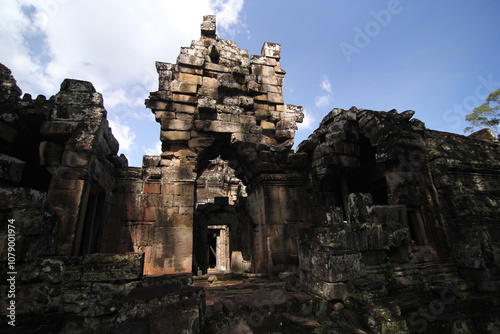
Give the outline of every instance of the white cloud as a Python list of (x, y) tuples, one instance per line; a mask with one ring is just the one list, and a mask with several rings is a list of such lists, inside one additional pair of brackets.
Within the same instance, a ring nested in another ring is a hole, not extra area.
[(331, 94), (332, 92), (331, 84), (327, 76), (325, 74), (321, 82), (321, 88), (326, 91), (326, 92)]
[(243, 30), (247, 30), (245, 25), (240, 15), (244, 5), (244, 0), (210, 0), (210, 6), (213, 11), (217, 16), (217, 24), (218, 28), (221, 28), (226, 31), (229, 35), (233, 36), (237, 33)]
[(303, 110), (304, 116), (304, 118), (302, 123), (299, 123), (297, 124), (300, 131), (305, 130), (312, 130), (315, 124), (316, 119), (315, 118), (310, 112), (305, 109)]
[[(3, 46), (0, 50), (0, 61), (12, 70), (21, 87), (34, 95), (39, 94), (51, 95), (57, 92), (58, 85), (66, 78), (71, 78), (91, 81), (97, 89), (106, 97), (107, 93), (121, 86), (140, 83), (146, 93), (156, 89), (157, 75), (154, 64), (156, 60), (171, 62), (175, 62), (180, 46), (189, 46), (192, 39), (200, 35), (200, 25), (203, 15), (217, 14), (218, 28), (231, 32), (238, 31), (242, 27), (246, 28), (240, 16), (245, 0), (213, 0), (171, 1), (151, 0), (136, 1), (126, 0), (88, 0), (84, 1), (66, 0), (39, 1), (35, 0), (3, 0), (0, 6), (0, 42)], [(38, 46), (29, 39), (36, 35)]]
[(131, 152), (135, 145), (134, 140), (136, 136), (129, 126), (122, 123), (116, 119), (114, 120), (109, 119), (109, 123), (110, 127), (114, 136), (118, 141), (120, 145), (120, 151), (127, 152)]
[(330, 95), (323, 95), (321, 96), (317, 96), (315, 99), (315, 106), (319, 108), (321, 108), (327, 106), (330, 102)]
[(323, 74), (322, 79), (320, 85), (321, 89), (325, 91), (327, 94), (322, 95), (318, 96), (315, 97), (315, 106), (318, 108), (322, 108), (328, 105), (332, 96), (332, 89), (331, 84), (327, 76)]
[(158, 155), (162, 153), (162, 145), (161, 141), (157, 141), (154, 145), (155, 146), (146, 149), (145, 152), (146, 155)]

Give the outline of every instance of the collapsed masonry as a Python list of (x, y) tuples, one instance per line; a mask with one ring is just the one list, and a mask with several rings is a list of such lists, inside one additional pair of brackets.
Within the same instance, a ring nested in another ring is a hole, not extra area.
[[(280, 65), (280, 45), (265, 42), (260, 56), (250, 56), (233, 42), (217, 38), (214, 16), (206, 16), (201, 27), (201, 38), (182, 50), (175, 64), (157, 62), (160, 88), (145, 101), (161, 125), (162, 155), (144, 157), (143, 167), (128, 167), (125, 156), (117, 156), (118, 145), (109, 128), (101, 95), (87, 82), (67, 79), (53, 98), (23, 96), (9, 70), (1, 65), (0, 110), (0, 212), (3, 222), (13, 218), (17, 221), (18, 322), (26, 330), (42, 325), (53, 331), (117, 333), (131, 328), (147, 333), (181, 330), (199, 331), (214, 319), (205, 318), (204, 291), (194, 287), (189, 273), (254, 273), (283, 278), (290, 290), (299, 289), (335, 307), (323, 329), (327, 334), (358, 327), (381, 333), (419, 332), (423, 325), (456, 334), (459, 327), (468, 332), (492, 332), (500, 329), (498, 313), (500, 281), (500, 144), (427, 129), (409, 112), (334, 109), (324, 119), (317, 130), (295, 150), (291, 149), (297, 124), (304, 118), (300, 107), (284, 104), (282, 92), (284, 72)], [(437, 299), (444, 307), (430, 319), (421, 310)], [(226, 314), (215, 327), (225, 328), (237, 321)], [(276, 315), (270, 329), (279, 330), (280, 315)], [(6, 246), (1, 248), (2, 267), (6, 268)], [(264, 331), (256, 326), (250, 326), (255, 333)], [(2, 305), (2, 323), (7, 308)], [(7, 238), (2, 229), (2, 245)]]

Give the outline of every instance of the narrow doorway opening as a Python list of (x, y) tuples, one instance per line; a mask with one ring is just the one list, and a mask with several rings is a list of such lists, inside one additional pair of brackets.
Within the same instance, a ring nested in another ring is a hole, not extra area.
[(408, 225), (411, 237), (416, 246), (424, 246), (430, 244), (424, 221), (420, 210), (414, 209), (407, 209), (407, 213)]
[(348, 175), (346, 180), (349, 193), (370, 193), (375, 205), (387, 205), (388, 203), (387, 185), (385, 177), (385, 164), (376, 161), (376, 153), (377, 149), (373, 146), (368, 138), (361, 136), (359, 140), (360, 160), (360, 167), (354, 170)]
[(217, 246), (217, 238), (219, 237), (216, 231), (217, 230), (209, 230), (207, 234), (208, 256), (208, 263), (209, 269), (216, 269), (217, 265), (217, 256), (216, 252)]
[(79, 254), (82, 255), (96, 253), (100, 251), (99, 247), (101, 240), (104, 220), (105, 208), (105, 194), (100, 187), (95, 184), (92, 184), (87, 203), (80, 247)]
[(209, 266), (209, 271), (225, 272), (230, 269), (230, 253), (229, 249), (230, 244), (229, 235), (229, 227), (226, 225), (209, 225), (207, 229), (208, 262)]

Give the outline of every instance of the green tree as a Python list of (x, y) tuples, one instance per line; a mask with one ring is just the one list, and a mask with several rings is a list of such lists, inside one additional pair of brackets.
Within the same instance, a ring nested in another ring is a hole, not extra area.
[(491, 92), (486, 100), (487, 101), (480, 106), (475, 108), (471, 114), (466, 115), (466, 120), (472, 125), (464, 129), (465, 132), (472, 132), (476, 128), (488, 128), (492, 130), (496, 135), (499, 135), (499, 131), (498, 127), (500, 123), (500, 88), (498, 90)]

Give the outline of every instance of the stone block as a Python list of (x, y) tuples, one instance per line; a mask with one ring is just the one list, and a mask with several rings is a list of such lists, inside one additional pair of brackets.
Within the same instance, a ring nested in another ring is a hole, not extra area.
[[(40, 133), (48, 137), (46, 138), (63, 139), (69, 137), (73, 133), (77, 127), (79, 123), (75, 121), (43, 121), (40, 128)], [(0, 130), (4, 130), (1, 127)]]
[(279, 93), (267, 93), (267, 100), (271, 103), (276, 103), (283, 104), (283, 95)]
[(271, 115), (270, 111), (269, 110), (261, 109), (257, 109), (259, 110), (255, 110), (255, 118), (258, 120), (264, 120), (268, 119)]
[(159, 79), (158, 90), (163, 91), (171, 91), (171, 81), (165, 79), (160, 76)]
[(271, 64), (270, 60), (272, 59), (262, 55), (252, 55), (250, 60), (250, 64), (273, 66), (275, 65), (273, 64)]
[(172, 99), (174, 102), (185, 103), (196, 104), (197, 100), (197, 98), (196, 96), (183, 94), (178, 93), (174, 93), (173, 95), (172, 93)]
[(297, 130), (298, 128), (298, 127), (295, 121), (289, 120), (279, 120), (276, 127), (279, 130)]
[(254, 103), (254, 99), (252, 97), (246, 96), (239, 96), (239, 105), (244, 108), (249, 108), (253, 107)]
[(161, 192), (161, 183), (157, 182), (145, 182), (144, 185), (144, 194), (160, 194)]
[(273, 66), (262, 65), (252, 64), (252, 74), (254, 74), (261, 78), (264, 77), (275, 77), (276, 74)]
[(216, 101), (215, 99), (207, 98), (200, 98), (198, 101), (198, 108), (200, 109), (207, 110), (215, 110), (216, 106)]
[(212, 71), (216, 72), (227, 73), (231, 72), (231, 68), (218, 64), (212, 63), (206, 63), (205, 66), (205, 70), (208, 71)]
[(165, 71), (171, 71), (174, 69), (175, 65), (167, 62), (156, 61), (155, 64), (156, 68), (158, 72)]
[(347, 287), (345, 283), (339, 282), (335, 283), (327, 282), (319, 282), (314, 284), (311, 290), (315, 293), (327, 300), (344, 300), (347, 295)]
[(232, 120), (232, 116), (231, 114), (221, 113), (217, 113), (217, 119), (218, 121), (227, 122), (231, 122)]
[(256, 93), (263, 92), (261, 85), (255, 80), (249, 80), (248, 82), (247, 80), (247, 85), (248, 91), (252, 93)]
[(201, 137), (197, 138), (194, 138), (189, 141), (188, 144), (190, 148), (207, 147), (211, 146), (215, 140), (215, 138), (209, 137)]
[(235, 106), (239, 105), (239, 97), (235, 96), (225, 96), (223, 100), (223, 104), (229, 106)]
[(194, 84), (190, 84), (182, 81), (177, 80), (173, 80), (170, 85), (172, 92), (176, 93), (195, 94), (196, 94), (198, 86)]
[(142, 167), (155, 167), (159, 166), (160, 160), (161, 160), (160, 156), (156, 155), (144, 155), (143, 158)]
[[(63, 119), (82, 119), (83, 114), (84, 115), (90, 116), (93, 112), (96, 117), (104, 110), (101, 108), (91, 108), (94, 107), (102, 107), (103, 101), (102, 95), (99, 93), (77, 92), (71, 92), (69, 93), (63, 92), (57, 94), (55, 100), (57, 106), (56, 111), (56, 117)], [(67, 111), (72, 111), (69, 113), (65, 112)]]
[(205, 76), (202, 80), (202, 86), (210, 88), (218, 88), (219, 84), (217, 78), (214, 78)]
[[(195, 129), (198, 131), (208, 131), (211, 121), (207, 120), (208, 119), (213, 119), (212, 115), (213, 116), (215, 117), (218, 116), (214, 113), (207, 115), (207, 117), (201, 117), (204, 119), (200, 120), (195, 120), (194, 125), (195, 123)], [(211, 117), (208, 117), (209, 116)]]
[(217, 88), (213, 88), (201, 86), (198, 90), (198, 96), (202, 97), (206, 97), (216, 99), (218, 98), (219, 93)]
[(160, 139), (163, 141), (187, 141), (191, 139), (191, 132), (189, 131), (163, 131), (162, 129)]
[(192, 227), (193, 225), (193, 215), (187, 214), (176, 214), (172, 216), (173, 226), (178, 227)]
[(268, 84), (264, 84), (263, 83), (262, 88), (265, 92), (271, 93), (282, 94), (282, 88), (281, 86), (277, 86)]
[(311, 273), (318, 281), (335, 282), (342, 282), (358, 278), (362, 270), (363, 265), (361, 261), (362, 257), (360, 253), (355, 253), (337, 254), (326, 252), (317, 251), (310, 254), (310, 263), (314, 265), (312, 269)]
[(203, 17), (203, 21), (201, 25), (201, 32), (203, 36), (207, 36), (210, 37), (215, 36), (216, 30), (216, 16), (214, 15), (208, 15)]
[(286, 72), (283, 68), (281, 68), (280, 64), (276, 64), (276, 66), (274, 66), (275, 73), (279, 75), (283, 76), (287, 73)]
[(143, 268), (143, 254), (133, 253), (129, 253), (127, 254), (91, 254), (83, 256), (82, 263), (83, 269), (83, 273), (80, 279), (81, 282), (118, 281), (121, 280), (136, 280), (142, 278)]
[(241, 114), (243, 113), (243, 109), (241, 107), (234, 105), (217, 105), (216, 107), (216, 111), (219, 113), (224, 113), (236, 115)]
[(181, 72), (179, 73), (178, 74), (177, 81), (182, 82), (186, 84), (197, 86), (197, 85), (201, 85), (204, 79), (205, 78), (200, 75), (190, 74)]
[(276, 127), (274, 123), (264, 120), (263, 119), (260, 123), (261, 128), (266, 130), (275, 129)]
[(232, 274), (242, 274), (245, 272), (246, 266), (241, 251), (235, 251), (231, 252), (231, 270)]
[(212, 121), (211, 123), (210, 121), (209, 131), (220, 132), (228, 132), (230, 133), (243, 132), (243, 128), (241, 124), (235, 123), (216, 121)]
[[(196, 108), (194, 105), (178, 103), (172, 103), (172, 109), (177, 112), (180, 112), (190, 114), (194, 114), (196, 110)], [(179, 118), (177, 115), (176, 118)]]
[(222, 88), (226, 90), (240, 90), (242, 89), (241, 85), (237, 82), (232, 74), (219, 74), (218, 79), (219, 89)]
[(258, 101), (260, 103), (267, 103), (268, 99), (268, 94), (262, 94), (254, 96), (254, 101)]
[(190, 130), (193, 126), (193, 122), (191, 121), (185, 121), (177, 119), (163, 119), (161, 123), (161, 126), (162, 130), (175, 130), (186, 131)]
[(79, 80), (71, 79), (65, 79), (61, 84), (60, 88), (60, 92), (80, 92), (95, 93), (96, 91), (94, 87), (91, 82)]
[(269, 84), (267, 85), (281, 86), (283, 82), (284, 81), (280, 80), (275, 76), (259, 76), (259, 81), (262, 85)]
[(279, 59), (281, 50), (281, 45), (276, 43), (265, 42), (261, 50), (261, 55), (267, 57)]
[(275, 134), (275, 138), (278, 140), (283, 140), (294, 139), (295, 135), (295, 131), (293, 130), (276, 130)]
[(87, 167), (88, 164), (89, 154), (88, 152), (81, 151), (65, 150), (62, 155), (61, 163), (66, 166), (75, 167)]
[(155, 110), (168, 110), (169, 108), (169, 103), (164, 101), (155, 101), (153, 106)]
[(242, 124), (249, 125), (256, 125), (256, 120), (255, 116), (247, 115), (235, 115), (235, 119), (233, 119), (233, 122), (238, 122)]
[(203, 69), (190, 67), (186, 66), (182, 66), (182, 64), (177, 64), (177, 70), (182, 73), (194, 74), (197, 75), (202, 76), (203, 74)]
[(199, 67), (202, 67), (205, 62), (205, 58), (203, 57), (198, 57), (194, 55), (184, 54), (182, 53), (178, 56), (177, 61), (178, 63), (183, 64)]
[(148, 206), (144, 208), (144, 220), (146, 221), (155, 222), (153, 221), (158, 221), (159, 218), (158, 213), (158, 208), (155, 206)]
[(21, 160), (6, 154), (0, 152), (0, 178), (6, 181), (11, 182), (17, 183), (21, 181), (24, 165), (25, 167), (25, 162)]
[(264, 110), (268, 112), (270, 117), (271, 108), (267, 102), (259, 101), (254, 101), (254, 112), (256, 113), (261, 110)]

